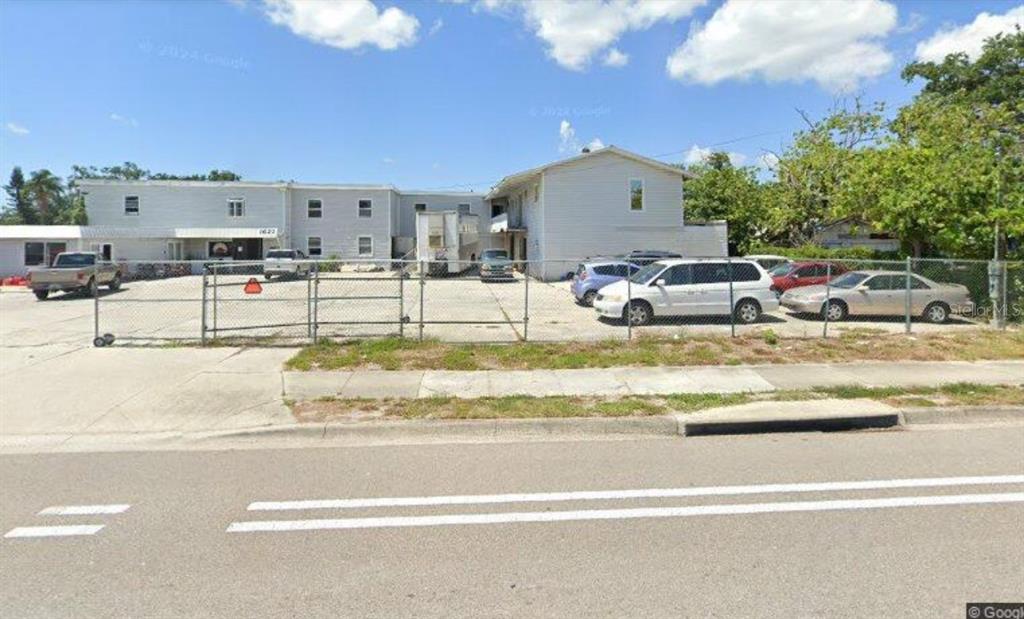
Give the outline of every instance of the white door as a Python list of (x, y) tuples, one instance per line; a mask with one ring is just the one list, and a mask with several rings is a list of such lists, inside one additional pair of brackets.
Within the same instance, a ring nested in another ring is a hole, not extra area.
[(665, 285), (659, 288), (659, 299), (662, 303), (660, 308), (656, 306), (655, 314), (680, 316), (685, 315), (693, 315), (698, 313), (698, 293), (697, 288), (691, 284), (691, 265), (684, 264), (670, 267), (663, 272), (657, 279), (664, 280)]

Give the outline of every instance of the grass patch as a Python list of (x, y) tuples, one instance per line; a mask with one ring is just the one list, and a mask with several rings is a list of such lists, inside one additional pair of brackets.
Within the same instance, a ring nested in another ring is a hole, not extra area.
[(984, 330), (920, 336), (881, 335), (869, 329), (851, 328), (835, 338), (782, 339), (769, 330), (739, 337), (716, 336), (669, 338), (640, 337), (632, 341), (618, 341), (494, 344), (463, 344), (393, 338), (354, 341), (341, 343), (326, 340), (304, 348), (285, 364), (289, 370), (374, 369), (439, 369), (462, 370), (539, 369), (713, 365), (816, 363), (826, 362), (926, 360), (930, 361), (1024, 359), (1024, 331), (1001, 332)]
[(542, 397), (522, 396), (464, 399), (449, 397), (414, 399), (355, 399), (321, 398), (313, 401), (287, 402), (299, 422), (355, 421), (369, 419), (507, 419), (593, 417), (637, 417), (690, 412), (760, 401), (795, 401), (834, 398), (846, 399), (863, 398), (883, 401), (895, 406), (910, 407), (1005, 405), (1024, 405), (1024, 386), (992, 386), (961, 383), (937, 388), (883, 388), (836, 387), (817, 390), (783, 391), (768, 393), (704, 394), (677, 394), (662, 396), (632, 396), (612, 398), (564, 396)]

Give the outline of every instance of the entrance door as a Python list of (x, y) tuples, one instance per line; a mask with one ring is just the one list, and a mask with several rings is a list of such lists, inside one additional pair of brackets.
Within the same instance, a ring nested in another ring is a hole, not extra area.
[(263, 257), (262, 239), (232, 239), (233, 258), (236, 260), (261, 260)]

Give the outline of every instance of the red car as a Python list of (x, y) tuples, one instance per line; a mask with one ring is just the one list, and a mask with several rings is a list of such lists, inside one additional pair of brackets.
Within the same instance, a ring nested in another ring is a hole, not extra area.
[(772, 289), (779, 295), (790, 289), (805, 286), (826, 284), (830, 273), (833, 278), (844, 273), (848, 270), (840, 264), (831, 263), (831, 269), (828, 262), (792, 262), (775, 268), (770, 273), (773, 280)]

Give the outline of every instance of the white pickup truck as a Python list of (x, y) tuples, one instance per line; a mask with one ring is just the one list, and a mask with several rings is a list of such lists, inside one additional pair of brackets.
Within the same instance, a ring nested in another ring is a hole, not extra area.
[(302, 251), (293, 249), (276, 249), (268, 251), (264, 264), (264, 275), (266, 280), (270, 280), (274, 276), (283, 277), (307, 277), (311, 269), (311, 262)]
[(35, 268), (30, 270), (27, 277), (28, 285), (39, 300), (46, 300), (51, 292), (84, 290), (89, 296), (95, 296), (100, 285), (106, 285), (113, 291), (120, 289), (122, 275), (119, 267), (113, 263), (104, 261), (95, 252), (67, 252), (58, 254), (52, 266)]

